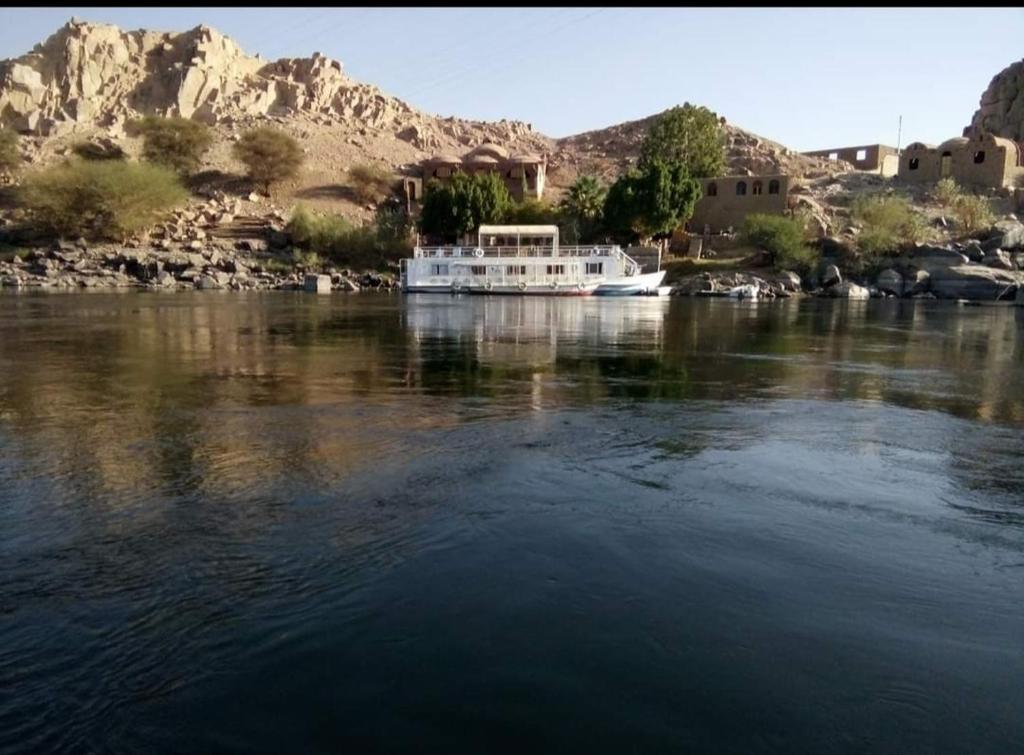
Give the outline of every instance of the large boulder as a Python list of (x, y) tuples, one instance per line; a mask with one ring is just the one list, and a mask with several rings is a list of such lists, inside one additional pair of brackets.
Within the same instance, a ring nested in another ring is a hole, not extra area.
[(849, 281), (844, 281), (829, 288), (827, 292), (829, 296), (836, 298), (858, 299), (866, 299), (870, 298), (870, 293), (869, 289), (858, 285)]
[(967, 256), (959, 251), (952, 248), (922, 244), (918, 244), (908, 253), (907, 258), (914, 266), (928, 269), (966, 264), (969, 260)]
[(902, 275), (895, 270), (890, 268), (882, 271), (879, 275), (876, 282), (876, 286), (880, 291), (898, 296), (902, 296), (904, 289), (904, 280)]
[(800, 292), (802, 283), (800, 276), (796, 273), (791, 271), (780, 271), (775, 277), (775, 281), (780, 285), (784, 291), (793, 292)]
[(1022, 274), (979, 265), (961, 265), (931, 271), (929, 290), (939, 298), (949, 299), (996, 300), (1011, 295), (1024, 279)]

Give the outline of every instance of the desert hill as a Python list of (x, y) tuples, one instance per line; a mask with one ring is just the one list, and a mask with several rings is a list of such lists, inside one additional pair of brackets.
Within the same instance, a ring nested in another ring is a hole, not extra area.
[[(611, 180), (635, 159), (644, 133), (655, 116), (561, 139), (547, 137), (521, 121), (484, 122), (427, 114), (369, 84), (358, 82), (345, 75), (342, 64), (315, 52), (309, 57), (271, 61), (248, 55), (229, 38), (204, 25), (184, 32), (124, 31), (115, 26), (72, 20), (24, 56), (0, 62), (0, 123), (33, 136), (23, 141), (31, 163), (46, 163), (66, 153), (72, 143), (96, 136), (114, 140), (131, 155), (139, 146), (125, 128), (130, 120), (146, 114), (177, 115), (204, 121), (214, 127), (218, 140), (204, 167), (230, 173), (239, 169), (230, 156), (230, 143), (246, 127), (268, 121), (299, 138), (309, 158), (301, 180), (275, 189), (275, 198), (283, 204), (301, 200), (359, 216), (369, 212), (350, 201), (343, 182), (346, 169), (357, 162), (378, 162), (399, 173), (412, 170), (417, 162), (440, 151), (460, 153), (487, 141), (514, 151), (541, 152), (549, 156), (549, 183), (554, 197), (582, 172), (595, 172)], [(836, 165), (803, 156), (727, 123), (729, 170), (740, 173), (789, 172), (802, 175), (836, 173)]]

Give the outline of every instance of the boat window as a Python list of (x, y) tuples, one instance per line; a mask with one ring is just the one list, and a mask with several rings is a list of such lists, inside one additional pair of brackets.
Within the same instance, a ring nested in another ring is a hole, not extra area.
[(514, 276), (517, 275), (526, 275), (526, 265), (509, 265), (506, 269), (506, 274)]
[(559, 264), (557, 265), (547, 265), (547, 275), (565, 275), (565, 264)]
[(586, 263), (586, 275), (599, 275), (603, 274), (603, 262), (597, 262), (595, 263)]
[(472, 275), (486, 275), (486, 266), (482, 265), (472, 265), (470, 268)]
[(449, 268), (448, 264), (431, 264), (431, 276), (447, 276), (449, 273)]

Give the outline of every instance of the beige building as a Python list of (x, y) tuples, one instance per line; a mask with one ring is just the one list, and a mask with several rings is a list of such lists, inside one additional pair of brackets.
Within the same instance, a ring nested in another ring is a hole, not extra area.
[(431, 180), (445, 181), (459, 171), (472, 175), (484, 173), (498, 173), (514, 199), (521, 201), (525, 198), (542, 198), (545, 186), (547, 165), (546, 156), (529, 153), (511, 154), (500, 145), (485, 143), (460, 157), (450, 153), (436, 155), (422, 162), (420, 168), (420, 176), (408, 176), (403, 181), (408, 205), (421, 202), (424, 188)]
[(687, 230), (693, 233), (702, 233), (706, 225), (712, 233), (739, 228), (749, 213), (784, 214), (789, 208), (790, 177), (785, 175), (767, 175), (763, 176), (731, 176), (702, 179), (702, 197), (697, 201), (692, 218), (687, 222)]
[(913, 183), (934, 182), (946, 177), (954, 179), (958, 184), (982, 188), (1016, 187), (1024, 180), (1024, 166), (1021, 146), (1012, 140), (987, 134), (976, 134), (970, 137), (957, 137), (947, 140), (937, 147), (918, 142), (910, 144), (899, 158), (899, 180)]
[(887, 176), (897, 175), (899, 162), (898, 149), (880, 144), (858, 146), (835, 148), (801, 153), (806, 156), (835, 160), (842, 160), (851, 164), (859, 171), (869, 172)]

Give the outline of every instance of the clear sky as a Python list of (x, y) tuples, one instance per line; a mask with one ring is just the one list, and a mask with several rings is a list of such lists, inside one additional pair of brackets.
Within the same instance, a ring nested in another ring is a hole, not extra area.
[(898, 116), (903, 115), (902, 141), (941, 142), (966, 126), (992, 76), (1024, 55), (1024, 9), (744, 9), (564, 8), (537, 9), (303, 8), (57, 8), (0, 10), (0, 59), (24, 54), (70, 18), (112, 23), (126, 29), (183, 30), (205, 23), (232, 37), (247, 52), (268, 58), (309, 56), (314, 50), (342, 61), (347, 73), (431, 113), (489, 120), (518, 119), (551, 136), (564, 136), (646, 116), (686, 101), (710, 107), (736, 125), (799, 150), (877, 142), (896, 144)]

